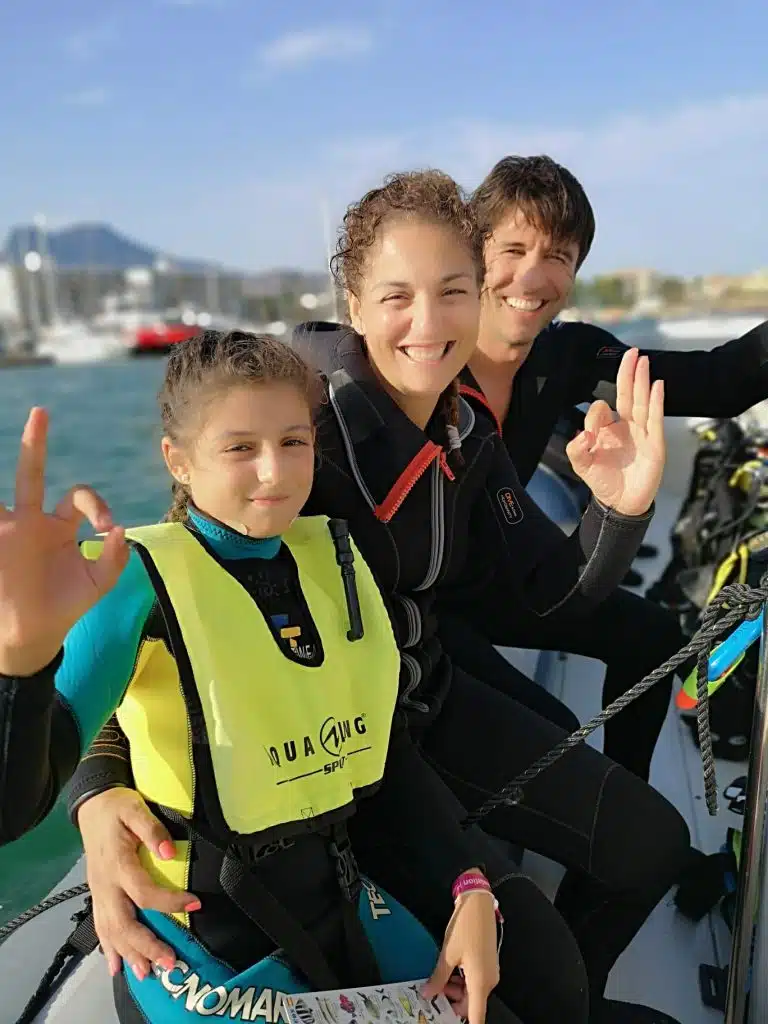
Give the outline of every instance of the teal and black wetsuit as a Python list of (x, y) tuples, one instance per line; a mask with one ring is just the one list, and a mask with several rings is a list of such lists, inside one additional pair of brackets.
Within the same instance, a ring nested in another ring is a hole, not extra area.
[[(169, 640), (166, 624), (144, 564), (135, 549), (116, 587), (74, 626), (55, 662), (28, 679), (0, 678), (0, 733), (6, 740), (0, 775), (0, 829), (6, 842), (28, 830), (47, 812), (76, 763), (121, 702), (144, 639)], [(122, 1021), (186, 1021), (190, 1013), (246, 1020), (275, 1015), (274, 993), (302, 990), (302, 984), (275, 952), (275, 942), (223, 892), (220, 880), (223, 852), (202, 840), (195, 847), (187, 887), (201, 899), (203, 909), (190, 915), (189, 931), (157, 912), (143, 911), (144, 920), (178, 952), (176, 969), (139, 982), (128, 969), (116, 979), (116, 1001)], [(383, 834), (400, 829), (408, 833), (414, 860), (441, 878), (449, 899), (451, 882), (464, 870), (479, 863), (470, 838), (460, 830), (444, 787), (413, 748), (399, 714), (396, 718), (383, 785), (371, 798), (377, 811), (367, 820)], [(268, 620), (300, 626), (303, 643), (299, 648), (283, 638), (285, 657), (310, 665), (322, 647), (301, 592), (296, 564), (279, 538), (254, 542), (192, 511), (190, 528), (216, 559), (245, 588)], [(322, 948), (342, 984), (357, 982), (345, 948), (338, 881), (324, 835), (303, 834), (258, 861), (258, 878)], [(367, 882), (359, 899), (360, 917), (378, 962), (382, 980), (407, 980), (429, 974), (434, 966), (437, 948), (432, 937), (386, 893)], [(263, 988), (274, 994), (260, 997)]]

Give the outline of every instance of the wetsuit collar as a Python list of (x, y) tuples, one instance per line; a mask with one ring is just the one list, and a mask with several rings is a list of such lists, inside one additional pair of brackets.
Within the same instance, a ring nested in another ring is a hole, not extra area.
[[(382, 387), (366, 355), (362, 337), (349, 326), (322, 322), (308, 322), (297, 326), (293, 336), (293, 347), (325, 375), (332, 385), (340, 409), (346, 418), (349, 434), (353, 442), (363, 441), (381, 431), (387, 432), (395, 426), (410, 433), (415, 443), (424, 444), (425, 432), (414, 424)], [(459, 401), (459, 432), (464, 437), (471, 429), (474, 421), (472, 409), (465, 401)]]
[[(309, 323), (298, 326), (294, 334), (294, 347), (327, 377), (330, 402), (341, 432), (352, 472), (365, 499), (380, 520), (389, 522), (421, 475), (437, 460), (448, 478), (453, 480), (453, 472), (448, 466), (445, 453), (446, 443), (444, 427), (437, 432), (438, 440), (431, 440), (431, 425), (424, 431), (413, 423), (381, 386), (365, 354), (362, 338), (351, 327), (322, 323)], [(474, 411), (464, 400), (459, 400), (459, 439), (466, 437), (474, 425)]]
[(238, 533), (219, 521), (190, 505), (187, 510), (190, 527), (203, 538), (218, 557), (224, 560), (235, 560), (251, 558), (272, 559), (277, 555), (282, 542), (280, 536), (261, 539), (249, 537)]

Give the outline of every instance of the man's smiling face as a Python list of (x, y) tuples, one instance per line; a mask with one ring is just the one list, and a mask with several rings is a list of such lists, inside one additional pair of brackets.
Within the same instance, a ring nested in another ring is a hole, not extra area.
[(554, 240), (546, 233), (526, 219), (518, 209), (512, 207), (499, 221), (487, 241), (485, 250), (486, 272), (482, 316), (485, 321), (481, 335), (492, 336), (501, 344), (514, 348), (529, 347), (536, 337), (567, 304), (574, 282), (579, 256), (579, 247), (576, 241)]

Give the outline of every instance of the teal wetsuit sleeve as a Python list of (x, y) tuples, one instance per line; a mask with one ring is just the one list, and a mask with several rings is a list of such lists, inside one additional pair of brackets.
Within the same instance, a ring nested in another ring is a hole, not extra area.
[(116, 586), (99, 601), (72, 629), (65, 640), (63, 660), (55, 675), (56, 690), (70, 710), (78, 729), (82, 756), (119, 705), (133, 673), (147, 618), (154, 602), (154, 591), (138, 552), (132, 550), (127, 564)]
[(33, 676), (23, 678), (0, 676), (0, 846), (24, 835), (47, 815), (98, 731), (119, 704), (132, 675), (146, 621), (154, 600), (154, 593), (139, 556), (133, 552), (116, 586), (95, 605), (72, 629), (56, 659)]

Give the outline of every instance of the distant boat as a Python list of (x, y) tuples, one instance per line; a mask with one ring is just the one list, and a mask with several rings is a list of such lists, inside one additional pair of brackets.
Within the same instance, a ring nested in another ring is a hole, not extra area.
[(39, 354), (35, 348), (33, 337), (26, 332), (18, 330), (14, 331), (10, 330), (8, 326), (0, 321), (0, 368), (12, 368), (43, 365), (47, 365), (53, 362), (52, 357)]
[(678, 340), (705, 341), (730, 340), (741, 336), (768, 319), (768, 313), (754, 314), (713, 314), (696, 317), (662, 318), (658, 321), (657, 329), (666, 338)]
[(125, 354), (125, 345), (120, 333), (112, 331), (95, 331), (88, 324), (78, 321), (65, 322), (61, 321), (40, 329), (37, 352), (41, 356), (46, 357), (60, 364), (74, 364), (98, 362)]

